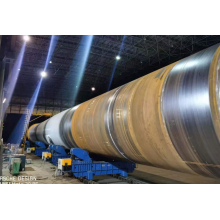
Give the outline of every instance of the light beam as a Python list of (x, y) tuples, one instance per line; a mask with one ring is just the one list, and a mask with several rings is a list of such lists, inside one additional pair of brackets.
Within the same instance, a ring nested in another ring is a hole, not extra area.
[(15, 145), (20, 145), (23, 137), (26, 131), (29, 124), (30, 119), (36, 103), (39, 92), (42, 82), (42, 78), (41, 78), (29, 103), (24, 113), (21, 117), (12, 133), (11, 134), (8, 140), (8, 143), (17, 144)]
[(85, 69), (89, 55), (92, 44), (93, 39), (93, 35), (84, 35), (82, 39), (79, 46), (74, 58), (73, 62), (70, 68), (69, 72), (74, 73), (70, 75), (74, 84), (73, 88), (75, 88), (73, 91), (73, 100), (75, 105), (76, 99), (76, 98), (78, 94), (83, 77), (85, 70)]
[(51, 58), (53, 54), (55, 48), (58, 40), (59, 39), (59, 35), (53, 35), (52, 34), (51, 39), (48, 52), (46, 61), (44, 69), (45, 72), (47, 68), (49, 63), (51, 64), (52, 63)]
[(3, 118), (11, 100), (11, 98), (15, 88), (15, 84), (16, 85), (20, 70), (24, 55), (26, 45), (25, 41), (18, 56), (12, 69), (11, 74), (8, 78), (4, 85), (5, 97), (7, 101), (3, 106)]
[(124, 43), (126, 36), (125, 34), (124, 37), (123, 37), (119, 52), (117, 56), (116, 57), (116, 61), (114, 65), (112, 73), (108, 87), (108, 92), (110, 90), (114, 76), (118, 61), (122, 58), (121, 57), (120, 55), (123, 48)]

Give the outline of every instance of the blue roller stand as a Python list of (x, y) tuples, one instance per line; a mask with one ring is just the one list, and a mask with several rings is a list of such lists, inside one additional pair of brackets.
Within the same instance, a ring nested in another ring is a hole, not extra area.
[(40, 156), (41, 157), (42, 156), (42, 152), (47, 152), (45, 151), (49, 152), (49, 150), (47, 150), (45, 144), (41, 142), (37, 142), (39, 141), (35, 142), (36, 147), (35, 148), (35, 154), (36, 156)]
[(124, 177), (127, 177), (129, 173), (133, 172), (136, 166), (135, 163), (131, 162), (126, 162), (122, 161), (116, 162), (105, 162), (93, 161), (90, 157), (87, 151), (77, 148), (73, 148), (70, 152), (75, 158), (72, 162), (72, 171), (71, 171), (75, 177), (84, 177), (89, 180), (93, 180), (93, 175), (103, 175), (118, 174)]
[(72, 156), (68, 154), (67, 154), (64, 148), (58, 145), (50, 145), (49, 148), (51, 153), (52, 159), (52, 161), (51, 161), (53, 165), (57, 166), (58, 162), (58, 159), (69, 158)]

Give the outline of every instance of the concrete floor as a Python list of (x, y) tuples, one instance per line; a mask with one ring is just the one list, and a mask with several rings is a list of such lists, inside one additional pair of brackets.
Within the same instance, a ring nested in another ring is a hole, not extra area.
[[(3, 183), (9, 183), (7, 182), (13, 183), (36, 184), (81, 184), (83, 183), (73, 177), (69, 177), (66, 173), (65, 176), (55, 177), (55, 166), (48, 162), (42, 161), (41, 158), (33, 154), (27, 154), (26, 157), (28, 159), (32, 159), (32, 164), (26, 164), (26, 170), (21, 172), (20, 172), (19, 176), (15, 177), (10, 174), (6, 164), (3, 165), (3, 176), (15, 178), (11, 181), (7, 181)], [(131, 174), (128, 175), (133, 178), (138, 179), (147, 183), (152, 183), (175, 184), (191, 183), (197, 184), (220, 184), (220, 180), (211, 178), (203, 177), (198, 175), (194, 175), (176, 172), (148, 166), (140, 165), (138, 163), (136, 170)], [(95, 176), (94, 181), (105, 184), (105, 183), (112, 184), (126, 184), (126, 182), (122, 182), (116, 179), (109, 176)]]
[[(42, 184), (82, 184), (80, 181), (74, 178), (67, 175), (58, 177), (55, 177), (55, 166), (48, 162), (42, 161), (42, 159), (32, 154), (27, 154), (26, 157), (28, 159), (32, 159), (32, 164), (26, 164), (26, 170), (21, 172), (20, 171), (19, 176), (15, 177), (15, 181), (12, 182), (18, 183), (18, 182), (26, 184), (28, 183), (37, 184), (35, 183)], [(12, 176), (9, 172), (9, 168), (5, 168), (6, 164), (4, 164), (3, 175), (4, 176)], [(25, 180), (19, 179), (23, 176), (27, 176), (27, 181)], [(37, 179), (32, 181), (31, 182), (30, 178), (33, 177)]]

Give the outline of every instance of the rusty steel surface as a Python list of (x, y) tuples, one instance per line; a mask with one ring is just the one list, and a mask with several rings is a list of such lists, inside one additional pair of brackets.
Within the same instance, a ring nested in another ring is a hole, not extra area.
[[(59, 121), (54, 122), (54, 126), (59, 126), (59, 133), (57, 134), (63, 142), (65, 148), (77, 147), (81, 148), (89, 152), (117, 159), (132, 161), (141, 164), (177, 171), (214, 177), (220, 177), (220, 124), (219, 117), (220, 101), (219, 97), (220, 49), (218, 44), (198, 53), (163, 68), (81, 104), (73, 109), (68, 110)], [(46, 132), (39, 131), (38, 134), (43, 134)], [(38, 126), (38, 129), (45, 126)], [(34, 126), (30, 130), (34, 131)], [(54, 120), (53, 117), (48, 120)], [(49, 132), (46, 136), (50, 136)]]

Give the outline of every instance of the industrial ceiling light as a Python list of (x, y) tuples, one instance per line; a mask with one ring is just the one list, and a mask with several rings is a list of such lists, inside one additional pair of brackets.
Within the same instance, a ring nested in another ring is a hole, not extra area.
[(44, 77), (48, 76), (47, 75), (47, 73), (43, 71), (42, 73), (41, 71), (41, 76)]
[(29, 41), (30, 37), (27, 35), (26, 35), (23, 37), (25, 41)]
[(6, 101), (6, 98), (4, 98), (3, 103), (7, 102)]
[(92, 87), (91, 90), (94, 91), (95, 91), (95, 87)]
[(52, 64), (52, 61), (49, 61), (50, 64)]
[(116, 60), (120, 60), (121, 58), (118, 54), (116, 57)]

